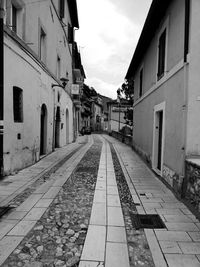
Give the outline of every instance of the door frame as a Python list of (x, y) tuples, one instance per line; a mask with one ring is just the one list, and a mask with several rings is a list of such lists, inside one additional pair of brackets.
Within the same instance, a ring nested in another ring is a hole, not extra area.
[[(154, 112), (153, 131), (153, 137), (152, 156), (152, 168), (158, 175), (162, 176), (163, 170), (164, 149), (165, 137), (165, 111), (166, 103), (165, 101), (161, 103), (154, 106)], [(158, 113), (162, 111), (163, 112), (162, 129), (162, 133), (161, 152), (161, 169), (160, 171), (157, 167), (158, 159), (158, 134), (159, 136), (156, 126), (157, 128), (158, 122)]]

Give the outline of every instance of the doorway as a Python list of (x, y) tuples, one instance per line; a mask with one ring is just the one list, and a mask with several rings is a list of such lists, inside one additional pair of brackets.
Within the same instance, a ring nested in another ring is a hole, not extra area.
[(163, 163), (164, 142), (164, 137), (165, 117), (165, 101), (164, 103), (154, 106), (154, 120), (153, 139), (153, 143), (152, 164), (153, 169), (160, 175), (162, 175)]
[(60, 126), (61, 120), (60, 111), (60, 107), (57, 107), (56, 111), (56, 115), (55, 128), (55, 148), (59, 148), (60, 146)]
[(67, 108), (66, 110), (66, 144), (70, 143), (69, 142), (69, 113)]
[(43, 104), (41, 108), (41, 112), (40, 125), (40, 155), (42, 155), (46, 154), (47, 135), (47, 109), (45, 104)]

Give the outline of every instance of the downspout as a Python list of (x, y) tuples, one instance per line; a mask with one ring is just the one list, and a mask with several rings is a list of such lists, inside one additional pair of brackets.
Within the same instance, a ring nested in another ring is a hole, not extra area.
[(184, 134), (182, 152), (182, 161), (183, 163), (182, 168), (183, 180), (181, 193), (181, 197), (184, 198), (185, 196), (186, 191), (187, 187), (186, 166), (185, 161), (186, 163), (186, 152), (187, 132), (187, 121), (188, 101), (188, 63), (189, 45), (190, 25), (190, 0), (185, 0), (185, 22), (184, 41), (184, 70), (183, 68), (184, 74), (184, 103), (182, 107), (183, 117), (183, 132)]
[(4, 37), (3, 39), (4, 33), (4, 0), (0, 0), (0, 60), (1, 58), (0, 63), (0, 180), (3, 176), (4, 170), (3, 149), (4, 125), (4, 52), (3, 43)]
[(55, 90), (56, 89), (52, 88), (53, 92), (53, 128), (52, 143), (52, 151), (56, 150), (55, 149)]

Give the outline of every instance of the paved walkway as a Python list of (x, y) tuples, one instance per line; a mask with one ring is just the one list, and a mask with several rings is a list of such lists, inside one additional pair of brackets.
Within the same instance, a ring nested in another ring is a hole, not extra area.
[[(106, 135), (101, 137), (103, 144), (91, 216), (88, 230), (80, 261), (79, 267), (130, 267), (129, 262), (127, 241), (124, 221), (118, 192), (110, 147), (107, 141), (108, 140), (112, 143), (117, 153), (132, 196), (137, 208), (139, 214), (159, 214), (166, 225), (166, 229), (144, 229), (153, 258), (156, 267), (200, 267), (200, 224), (193, 214), (188, 210), (186, 206), (176, 199), (172, 192), (155, 176), (131, 148)], [(41, 217), (55, 197), (89, 147), (92, 143), (92, 137), (89, 136), (90, 142), (87, 146), (82, 148), (69, 160), (62, 166), (54, 177), (42, 185), (24, 202), (13, 212), (0, 222), (0, 266)], [(27, 167), (25, 174), (18, 177), (17, 183), (24, 182), (28, 184), (31, 178), (25, 178), (29, 172)], [(37, 176), (36, 172), (37, 168), (31, 171), (33, 178)], [(48, 169), (48, 162), (52, 162), (50, 155), (49, 161), (45, 158)], [(39, 165), (37, 170), (41, 169), (43, 165)], [(15, 180), (13, 176), (8, 179), (13, 179), (13, 184)], [(62, 156), (66, 155), (63, 150), (63, 154), (60, 152)], [(12, 194), (16, 193), (17, 188)]]
[(99, 266), (112, 267), (129, 267), (129, 262), (128, 251), (124, 221), (119, 197), (111, 152), (108, 143), (103, 140), (103, 145), (98, 174), (90, 221), (90, 222), (80, 262), (79, 267), (95, 267)]
[(82, 145), (82, 144), (87, 143), (87, 136), (78, 136), (76, 142), (67, 145), (61, 148), (57, 149), (52, 153), (44, 157), (38, 162), (35, 164), (20, 171), (16, 174), (7, 176), (2, 180), (0, 182), (0, 206), (6, 206), (13, 199), (22, 192), (36, 180), (52, 170), (58, 164), (65, 158)]
[[(177, 200), (171, 191), (157, 178), (132, 149), (125, 145), (110, 137), (105, 136), (108, 140), (112, 142), (119, 157), (122, 168), (129, 186), (134, 203), (138, 204), (137, 209), (139, 214), (159, 214), (166, 226), (166, 229), (145, 229), (145, 233), (148, 241), (153, 258), (156, 267), (200, 267), (200, 223), (184, 204)], [(115, 266), (127, 266), (125, 265), (112, 265)]]

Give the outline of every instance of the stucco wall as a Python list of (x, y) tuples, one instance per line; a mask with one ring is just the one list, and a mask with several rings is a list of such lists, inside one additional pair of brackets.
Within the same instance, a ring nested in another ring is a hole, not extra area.
[[(185, 96), (184, 92), (186, 71), (183, 63), (184, 49), (184, 8), (183, 1), (177, 0), (170, 5), (162, 22), (157, 29), (156, 34), (142, 60), (135, 77), (135, 95), (134, 114), (133, 143), (137, 149), (141, 150), (142, 154), (146, 156), (150, 161), (152, 160), (153, 138), (154, 110), (154, 106), (159, 104), (165, 101), (165, 121), (164, 144), (163, 165), (171, 171), (180, 175), (183, 173), (183, 161), (185, 129)], [(157, 81), (157, 61), (158, 45), (159, 35), (162, 31), (164, 25), (167, 26), (166, 69), (164, 77)], [(143, 68), (143, 95), (139, 100), (139, 73), (142, 66)], [(172, 186), (174, 182), (170, 182)]]
[[(71, 23), (67, 3), (65, 3), (65, 10), (66, 8), (65, 17), (63, 20), (63, 26), (66, 25), (65, 27), (62, 27), (61, 23), (58, 17), (58, 10), (57, 12), (58, 5), (58, 1), (54, 1), (55, 5), (54, 5), (49, 1), (42, 1), (39, 3), (31, 4), (32, 0), (28, 0), (26, 5), (25, 36), (25, 42), (30, 44), (30, 48), (39, 56), (39, 35), (38, 31), (40, 26), (44, 29), (46, 36), (46, 64), (51, 71), (56, 75), (57, 55), (59, 55), (61, 63), (61, 77), (66, 77), (66, 71), (68, 72), (70, 81), (72, 81), (72, 70), (71, 63), (72, 65), (71, 54), (71, 45), (68, 44), (67, 36), (68, 28), (68, 22)], [(66, 31), (66, 36), (64, 32), (64, 31)]]
[(166, 58), (167, 56), (166, 63), (167, 61), (166, 68), (166, 72), (170, 71), (183, 57), (184, 51), (184, 6), (182, 0), (175, 0), (169, 7), (163, 20), (159, 26), (156, 32), (155, 36), (151, 42), (149, 47), (143, 58), (135, 76), (135, 100), (139, 99), (139, 73), (141, 68), (143, 68), (143, 93), (147, 92), (149, 89), (157, 83), (157, 75), (158, 53), (158, 47), (159, 35), (162, 31), (164, 24), (167, 28), (167, 49)]
[[(4, 123), (5, 127), (4, 142), (4, 170), (5, 174), (12, 172), (34, 163), (35, 161), (39, 160), (40, 140), (40, 117), (42, 104), (45, 104), (47, 111), (47, 126), (46, 149), (46, 153), (50, 153), (52, 151), (53, 129), (53, 118), (54, 100), (53, 91), (51, 85), (56, 82), (50, 75), (43, 70), (39, 64), (8, 36), (5, 36), (4, 41), (5, 45), (4, 50), (5, 57), (4, 64), (5, 71), (4, 72), (5, 95), (4, 108), (5, 118)], [(66, 144), (66, 120), (64, 120), (65, 115), (62, 111), (68, 108), (69, 112), (69, 135), (68, 142), (72, 142), (73, 138), (72, 109), (72, 103), (71, 99), (66, 92), (62, 89), (60, 104), (61, 108), (61, 119), (64, 123), (63, 132), (60, 139), (60, 145), (62, 146)], [(14, 122), (13, 113), (13, 86), (19, 86), (23, 91), (23, 122), (21, 123)], [(21, 134), (21, 139), (16, 138), (18, 134)], [(57, 92), (59, 87), (55, 88), (55, 92)]]
[(146, 98), (134, 107), (134, 120), (133, 141), (152, 159), (153, 132), (154, 106), (166, 101), (165, 120), (165, 131), (164, 154), (164, 162), (168, 167), (177, 172), (181, 174), (183, 166), (181, 160), (183, 151), (181, 150), (184, 145), (184, 125), (183, 110), (184, 98), (182, 92), (184, 86), (183, 82), (184, 78), (184, 72), (182, 68), (180, 71)]

